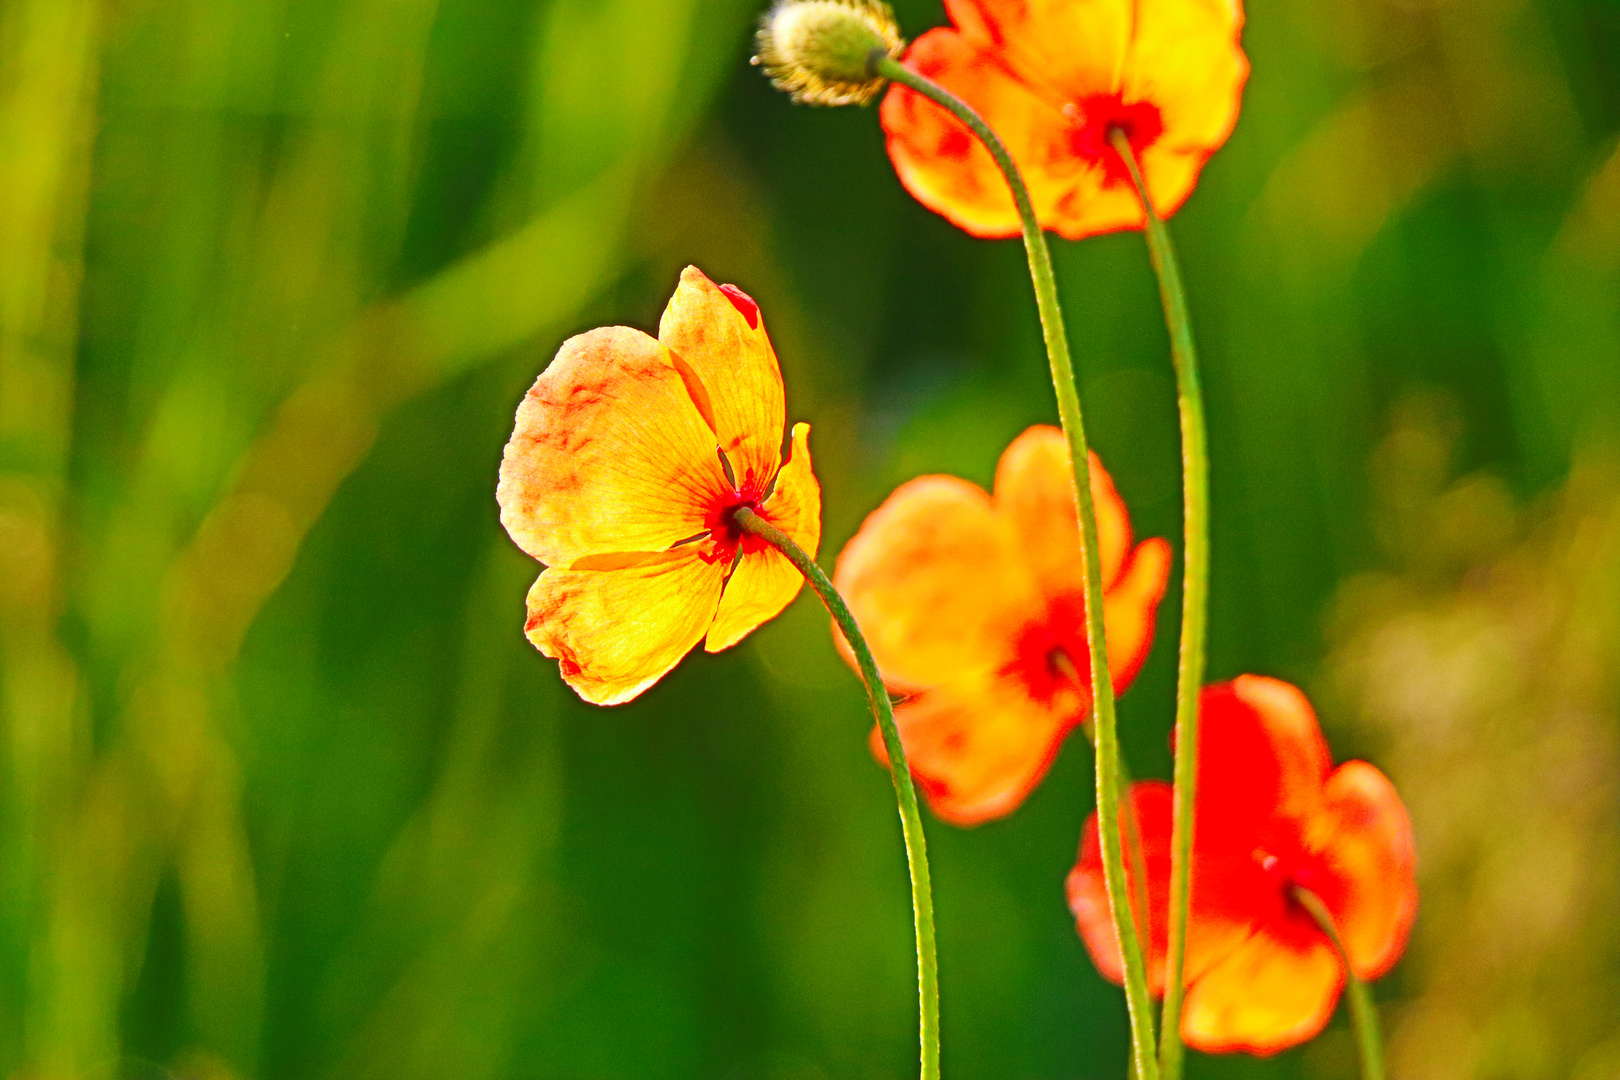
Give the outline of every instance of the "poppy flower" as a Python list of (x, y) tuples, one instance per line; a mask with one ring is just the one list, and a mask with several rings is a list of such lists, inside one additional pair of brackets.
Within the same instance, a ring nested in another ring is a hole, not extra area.
[[(1295, 887), (1308, 889), (1325, 904), (1357, 977), (1370, 981), (1388, 972), (1403, 951), (1417, 907), (1413, 839), (1408, 815), (1388, 778), (1367, 762), (1351, 761), (1334, 768), (1312, 708), (1299, 689), (1277, 680), (1251, 675), (1203, 691), (1182, 1033), (1186, 1045), (1209, 1052), (1272, 1053), (1312, 1038), (1326, 1025), (1343, 986), (1342, 963), (1328, 936), (1296, 898)], [(1162, 995), (1166, 978), (1172, 793), (1168, 784), (1150, 781), (1134, 784), (1131, 792), (1147, 876), (1148, 978), (1154, 995)], [(1087, 823), (1078, 863), (1067, 879), (1068, 900), (1092, 958), (1105, 977), (1121, 982), (1120, 952), (1106, 900), (1096, 814)], [(1130, 881), (1134, 899), (1140, 909), (1140, 883)]]
[[(1041, 780), (1068, 732), (1086, 717), (1090, 703), (1090, 669), (1082, 589), (1083, 572), (1073, 480), (1066, 440), (1056, 428), (1038, 425), (1022, 433), (999, 459), (993, 496), (968, 481), (948, 476), (921, 476), (899, 487), (866, 521), (838, 558), (834, 579), (865, 634), (886, 685), (907, 697), (894, 711), (913, 777), (938, 818), (967, 826), (1011, 813)], [(1126, 507), (1094, 454), (1089, 463), (1097, 513), (1110, 667), (1116, 691), (1130, 683), (1150, 648), (1156, 608), (1167, 581), (1171, 551), (1165, 541), (1153, 538), (1133, 547)], [(874, 728), (871, 743), (875, 757), (887, 764), (880, 735)]]
[[(952, 26), (929, 30), (912, 45), (902, 61), (912, 70), (942, 85), (975, 109), (1004, 142), (1026, 181), (1039, 224), (1071, 239), (1143, 226), (1145, 217), (1126, 164), (1110, 141), (1111, 129), (1123, 131), (1138, 160), (1155, 206), (1167, 218), (1187, 199), (1207, 158), (1224, 143), (1234, 126), (1249, 65), (1238, 42), (1244, 18), (1240, 0), (945, 0)], [(977, 237), (1017, 236), (1021, 227), (1006, 181), (981, 143), (946, 110), (906, 87), (892, 85), (881, 107), (890, 156), (903, 184), (919, 201)]]
[(784, 393), (779, 367), (756, 302), (732, 285), (717, 286), (695, 267), (687, 267), (663, 314), (656, 339), (634, 328), (599, 328), (569, 339), (526, 394), (503, 457), (497, 494), (502, 523), (520, 548), (547, 566), (528, 593), (526, 635), (543, 654), (558, 660), (562, 676), (586, 701), (606, 705), (629, 701), (659, 679), (702, 639), (709, 653), (729, 647), (785, 608), (802, 586), (802, 576), (782, 554), (731, 522), (732, 511), (748, 505), (814, 555), (820, 536), (820, 489), (811, 467), (807, 423), (793, 426), (791, 457), (783, 464)]

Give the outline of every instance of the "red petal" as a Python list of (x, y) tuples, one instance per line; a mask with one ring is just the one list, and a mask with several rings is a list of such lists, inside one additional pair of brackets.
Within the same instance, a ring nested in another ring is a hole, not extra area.
[(719, 290), (743, 316), (751, 329), (757, 329), (759, 314), (758, 304), (747, 294), (732, 284), (720, 284)]

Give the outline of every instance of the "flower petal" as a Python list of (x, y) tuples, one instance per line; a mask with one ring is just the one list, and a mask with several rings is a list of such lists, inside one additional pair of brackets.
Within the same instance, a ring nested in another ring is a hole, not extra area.
[(1122, 82), (1126, 101), (1150, 101), (1158, 108), (1163, 131), (1142, 154), (1142, 168), (1157, 210), (1166, 218), (1175, 212), (1189, 195), (1207, 158), (1225, 142), (1235, 125), (1249, 65), (1239, 43), (1243, 21), (1242, 6), (1234, 0), (1140, 0), (1139, 16)]
[[(995, 505), (1013, 523), (1023, 558), (1048, 596), (1071, 597), (1083, 594), (1084, 570), (1080, 555), (1079, 528), (1067, 442), (1059, 428), (1039, 424), (1023, 432), (1002, 455), (995, 476)], [(1125, 504), (1096, 454), (1090, 454), (1090, 476), (1098, 524), (1099, 550), (1105, 593), (1105, 615), (1111, 672), (1117, 691), (1127, 687), (1150, 651), (1157, 607), (1169, 579), (1170, 548), (1163, 540), (1152, 539), (1131, 550), (1131, 528)], [(1089, 665), (1075, 660), (1089, 686)], [(1083, 620), (1083, 604), (1075, 604)]]
[[(1125, 165), (1107, 145), (1110, 129), (1128, 131), (1158, 211), (1167, 218), (1183, 205), (1208, 157), (1226, 140), (1235, 124), (1249, 65), (1239, 43), (1243, 17), (1238, 0), (947, 0), (954, 26), (923, 34), (904, 59), (908, 66), (955, 92), (996, 130), (1020, 168), (1040, 224), (1071, 239), (1144, 225), (1144, 214)], [(913, 92), (896, 85), (886, 97), (881, 111), (890, 153), (904, 186), (920, 201), (975, 236), (1013, 236), (1020, 230), (1014, 206), (990, 156), (960, 123)]]
[(1339, 882), (1342, 888), (1321, 890), (1357, 975), (1367, 981), (1384, 975), (1403, 951), (1417, 908), (1414, 841), (1409, 817), (1391, 782), (1379, 770), (1366, 762), (1352, 761), (1340, 766), (1330, 777), (1324, 789), (1323, 812), (1311, 821), (1307, 844), (1320, 853), (1325, 871)]
[[(1014, 522), (1024, 555), (1045, 590), (1053, 593), (1082, 589), (1083, 582), (1076, 498), (1067, 442), (1060, 428), (1038, 424), (1026, 430), (1010, 444), (998, 463), (994, 487), (996, 507)], [(1131, 528), (1125, 504), (1095, 452), (1089, 455), (1091, 485), (1097, 521), (1103, 586), (1110, 589), (1119, 573), (1131, 544)]]
[(1312, 706), (1302, 691), (1287, 682), (1266, 676), (1242, 675), (1229, 683), (1236, 698), (1250, 709), (1264, 733), (1265, 741), (1282, 782), (1278, 805), (1279, 812), (1290, 815), (1306, 809), (1314, 809), (1319, 802), (1322, 785), (1331, 767), (1331, 756)]
[(951, 476), (917, 477), (898, 488), (869, 516), (838, 558), (834, 579), (867, 639), (884, 679), (897, 688), (920, 689), (945, 683), (970, 670), (989, 670), (1005, 663), (1015, 628), (1037, 608), (1034, 578), (1017, 558), (1017, 540), (1008, 522), (994, 510), (990, 497), (978, 486)]
[[(996, 54), (950, 28), (937, 28), (922, 35), (906, 53), (905, 65), (949, 89), (973, 108), (996, 131), (1021, 170), (1040, 221), (1047, 221), (1055, 204), (1072, 186), (1072, 177), (1085, 166), (1066, 151), (1069, 125), (1059, 109), (1007, 70)], [(992, 157), (970, 130), (942, 107), (897, 83), (888, 90), (879, 112), (890, 155), (903, 186), (922, 203), (976, 237), (1016, 236), (1022, 231), (1010, 189)]]
[(1286, 945), (1262, 933), (1256, 934), (1191, 984), (1184, 1005), (1182, 1036), (1188, 1046), (1209, 1053), (1247, 1052), (1268, 1055), (1304, 1041), (1319, 1033), (1330, 1017), (1342, 983), (1340, 961), (1329, 943), (1321, 937)]
[(1237, 846), (1253, 845), (1258, 837), (1279, 829), (1298, 830), (1298, 822), (1317, 810), (1322, 787), (1331, 759), (1309, 703), (1297, 688), (1275, 679), (1245, 674), (1230, 683), (1207, 687), (1200, 698), (1201, 735), (1199, 750), (1199, 831), (1201, 847), (1228, 836)]
[(784, 391), (779, 366), (756, 303), (738, 290), (723, 291), (695, 267), (687, 266), (660, 320), (659, 339), (679, 359), (694, 399), (731, 464), (739, 490), (746, 496), (762, 492), (777, 472), (785, 418)]
[[(1134, 866), (1128, 862), (1127, 871), (1136, 900), (1140, 928), (1144, 906), (1151, 923), (1150, 948), (1145, 958), (1151, 992), (1158, 997), (1164, 992), (1168, 944), (1168, 904), (1173, 805), (1172, 788), (1161, 781), (1143, 781), (1132, 785), (1132, 801), (1149, 889), (1145, 900), (1136, 890)], [(1229, 913), (1230, 903), (1211, 905), (1209, 899), (1231, 893), (1230, 884), (1220, 880), (1245, 869), (1244, 865), (1198, 858), (1195, 863), (1193, 904), (1189, 922), (1184, 977), (1188, 983), (1230, 955), (1253, 934), (1253, 921), (1244, 910)], [(1082, 937), (1100, 973), (1115, 983), (1123, 982), (1121, 953), (1106, 899), (1097, 815), (1093, 813), (1086, 822), (1079, 859), (1067, 881), (1069, 902)]]
[[(758, 626), (781, 612), (796, 596), (804, 582), (801, 572), (783, 555), (771, 547), (743, 554), (727, 583), (705, 643), (707, 652), (715, 652), (730, 647)], [(760, 507), (760, 515), (787, 534), (814, 559), (820, 540), (820, 488), (813, 471), (807, 440), (810, 426), (801, 422), (794, 427), (792, 454), (778, 475), (772, 496)]]
[(584, 556), (617, 552), (661, 550), (703, 529), (706, 509), (728, 489), (713, 448), (713, 438), (694, 406), (665, 348), (646, 334), (623, 326), (594, 330), (567, 340), (530, 390), (518, 410), (514, 432), (506, 446), (497, 491), (503, 525), (523, 551), (555, 568)]
[[(1143, 897), (1134, 861), (1127, 853), (1126, 872), (1138, 916), (1139, 937), (1144, 909), (1150, 926), (1146, 959), (1150, 993), (1156, 997), (1164, 995), (1168, 938), (1168, 882), (1170, 870), (1172, 822), (1172, 788), (1162, 781), (1143, 781), (1131, 785), (1129, 805), (1135, 816), (1136, 835), (1140, 838), (1142, 864), (1147, 876), (1147, 896)], [(1099, 818), (1094, 812), (1086, 823), (1078, 861), (1066, 880), (1067, 898), (1078, 929), (1100, 974), (1117, 984), (1123, 984), (1122, 953), (1108, 903), (1102, 862)], [(1130, 823), (1121, 816), (1122, 843), (1129, 843)]]
[(714, 617), (723, 582), (724, 567), (706, 562), (695, 544), (671, 551), (640, 555), (601, 557), (584, 560), (585, 569), (548, 568), (529, 591), (526, 635), (544, 655), (558, 659), (563, 679), (585, 700), (603, 706), (631, 700), (669, 671), (703, 636)]
[[(935, 816), (957, 826), (971, 826), (1006, 815), (1016, 808), (1041, 780), (1075, 721), (1069, 716), (1042, 707), (1012, 681), (990, 673), (972, 672), (936, 689), (928, 690), (896, 707), (896, 719), (912, 775)], [(882, 764), (888, 761), (880, 731), (874, 726), (870, 740), (874, 755)]]
[(1187, 977), (1190, 981), (1211, 965), (1223, 961), (1237, 944), (1262, 927), (1292, 938), (1320, 939), (1288, 896), (1283, 875), (1300, 866), (1302, 822), (1319, 808), (1322, 777), (1327, 765), (1327, 750), (1303, 695), (1287, 683), (1246, 675), (1231, 683), (1208, 687), (1202, 694), (1192, 902), (1194, 913), (1189, 925)]
[(1126, 59), (1133, 25), (1134, 0), (1026, 0), (1020, 3), (1007, 3), (1002, 0), (946, 0), (947, 14), (964, 35), (1005, 55), (1012, 69), (1026, 80), (1048, 82), (1054, 93), (1066, 97), (1116, 90), (1119, 73)]
[(1111, 676), (1117, 692), (1123, 692), (1140, 669), (1151, 649), (1158, 605), (1164, 594), (1170, 571), (1171, 549), (1166, 541), (1154, 537), (1137, 545), (1128, 563), (1105, 595), (1104, 618)]

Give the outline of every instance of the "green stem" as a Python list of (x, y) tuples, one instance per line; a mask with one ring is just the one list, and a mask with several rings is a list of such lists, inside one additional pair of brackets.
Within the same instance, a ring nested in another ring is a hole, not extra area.
[(1114, 692), (1107, 658), (1097, 524), (1090, 479), (1088, 450), (1079, 398), (1048, 247), (1018, 169), (998, 137), (970, 107), (943, 88), (886, 56), (873, 62), (873, 72), (922, 94), (951, 112), (981, 140), (1005, 176), (1018, 211), (1061, 420), (1071, 454), (1079, 517), (1084, 565), (1084, 594), (1096, 741), (1097, 804), (1106, 889), (1122, 952), (1125, 990), (1131, 1026), (1135, 1069), (1140, 1080), (1158, 1080), (1152, 1013), (1141, 946), (1127, 887), (1119, 823), (1120, 759)]
[(1143, 206), (1150, 259), (1158, 278), (1177, 379), (1184, 477), (1184, 559), (1183, 604), (1175, 729), (1174, 783), (1166, 989), (1161, 1025), (1160, 1062), (1162, 1080), (1180, 1080), (1183, 1055), (1179, 1026), (1184, 993), (1183, 976), (1190, 895), (1190, 871), (1196, 798), (1199, 701), (1205, 669), (1210, 551), (1209, 508), (1209, 468), (1206, 426), (1196, 351), (1177, 257), (1166, 227), (1156, 211), (1136, 157), (1125, 134), (1115, 128), (1109, 139), (1128, 167)]
[(805, 578), (835, 620), (856, 658), (874, 716), (883, 736), (898, 802), (911, 882), (919, 976), (921, 1071), (922, 1080), (939, 1080), (939, 1034), (938, 973), (930, 877), (925, 840), (916, 794), (893, 712), (893, 706), (868, 645), (847, 605), (817, 563), (787, 535), (745, 506), (733, 511), (733, 520), (741, 528), (765, 540), (787, 557)]
[(1342, 963), (1345, 975), (1346, 993), (1360, 1054), (1362, 1080), (1385, 1080), (1385, 1074), (1379, 1018), (1367, 983), (1356, 976), (1330, 913), (1321, 899), (1312, 891), (1296, 884), (1292, 891), (1293, 897), (1312, 917), (1330, 940)]
[[(1148, 892), (1149, 887), (1142, 836), (1134, 802), (1129, 796), (1134, 784), (1131, 770), (1122, 757), (1120, 768), (1120, 789), (1127, 794), (1121, 800), (1121, 811), (1126, 835), (1125, 851), (1130, 873), (1127, 883), (1134, 886), (1130, 891), (1133, 912), (1144, 937), (1151, 941), (1152, 926)], [(1083, 727), (1094, 750), (1096, 745), (1094, 725), (1088, 721)], [(1067, 656), (1060, 651), (1057, 655)]]

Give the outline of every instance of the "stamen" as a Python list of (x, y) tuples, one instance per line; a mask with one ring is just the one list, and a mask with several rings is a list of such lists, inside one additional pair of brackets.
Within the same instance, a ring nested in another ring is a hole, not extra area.
[(1062, 647), (1054, 647), (1048, 654), (1047, 659), (1048, 665), (1053, 672), (1063, 679), (1078, 685), (1081, 681), (1079, 672), (1071, 657)]
[(670, 545), (668, 550), (672, 550), (679, 547), (699, 541), (710, 536), (712, 531), (705, 529), (688, 537), (677, 541)]

